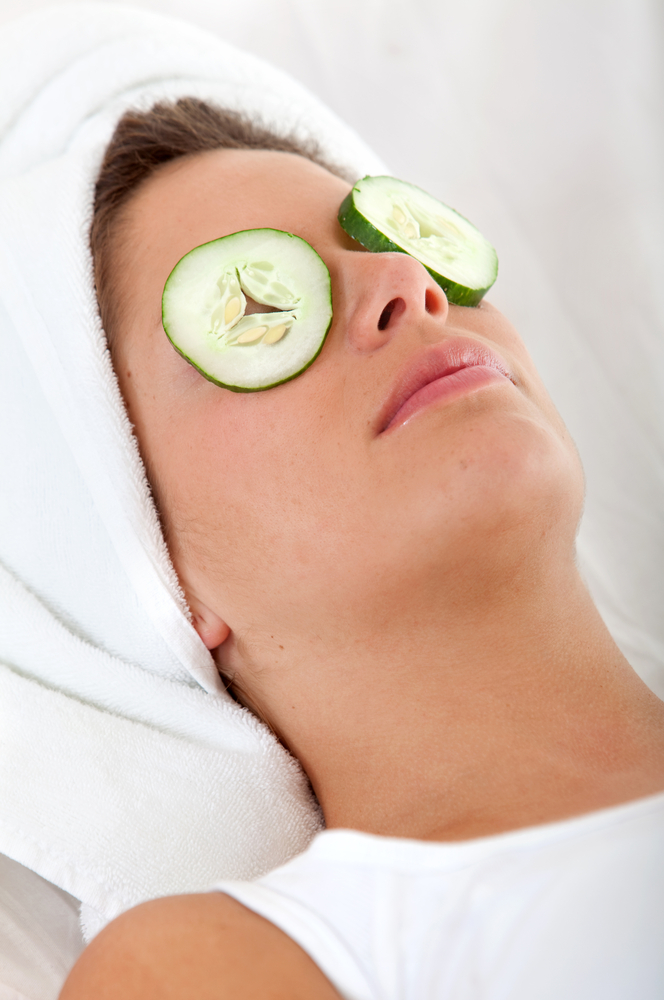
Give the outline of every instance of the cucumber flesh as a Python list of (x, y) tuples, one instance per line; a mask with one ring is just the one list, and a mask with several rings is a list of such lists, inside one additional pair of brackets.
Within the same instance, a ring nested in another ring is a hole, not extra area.
[[(162, 319), (165, 332), (176, 350), (211, 382), (234, 391), (247, 392), (263, 390), (290, 380), (306, 369), (320, 352), (332, 320), (330, 272), (315, 250), (303, 239), (280, 230), (257, 229), (241, 231), (194, 248), (177, 263), (166, 282), (162, 298)], [(270, 311), (246, 313), (248, 299), (267, 307)]]
[(389, 176), (367, 176), (357, 183), (341, 205), (338, 216), (340, 224), (349, 235), (368, 249), (375, 252), (404, 252), (419, 260), (445, 292), (450, 302), (460, 305), (476, 306), (497, 278), (498, 260), (495, 250), (473, 225), (451, 208), (415, 186)]

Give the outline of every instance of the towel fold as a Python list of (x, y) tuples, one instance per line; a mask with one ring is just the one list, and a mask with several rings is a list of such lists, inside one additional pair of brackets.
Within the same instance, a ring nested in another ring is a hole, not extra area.
[(286, 75), (185, 23), (114, 4), (72, 4), (44, 9), (5, 26), (0, 32), (0, 464), (3, 486), (0, 501), (0, 851), (82, 900), (88, 936), (122, 910), (154, 895), (197, 890), (223, 878), (252, 878), (302, 851), (320, 825), (320, 814), (301, 769), (265, 727), (231, 700), (221, 685), (212, 658), (193, 629), (163, 538), (98, 319), (87, 240), (96, 172), (118, 119), (128, 107), (149, 108), (156, 100), (192, 95), (256, 116), (277, 131), (317, 139), (325, 155), (359, 174), (385, 169), (368, 148), (326, 108)]

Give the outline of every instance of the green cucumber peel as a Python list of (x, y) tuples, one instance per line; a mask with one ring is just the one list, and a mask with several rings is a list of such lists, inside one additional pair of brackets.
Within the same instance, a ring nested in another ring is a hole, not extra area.
[(463, 306), (476, 306), (496, 281), (498, 270), (498, 260), (495, 250), (471, 223), (453, 209), (429, 195), (420, 188), (389, 176), (368, 176), (357, 182), (340, 207), (337, 219), (348, 235), (372, 252), (401, 252), (417, 258), (445, 292), (449, 302)]
[[(165, 284), (162, 299), (162, 321), (165, 332), (175, 349), (208, 380), (221, 387), (238, 392), (255, 392), (283, 384), (306, 370), (320, 353), (332, 322), (330, 275), (326, 265), (310, 244), (295, 235), (276, 229), (253, 229), (240, 231), (193, 248), (174, 267)], [(248, 299), (271, 310), (246, 313)]]

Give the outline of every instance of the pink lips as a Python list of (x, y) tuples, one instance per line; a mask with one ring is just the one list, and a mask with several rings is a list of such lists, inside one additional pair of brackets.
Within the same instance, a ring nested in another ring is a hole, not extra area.
[(378, 423), (378, 434), (404, 423), (417, 411), (431, 403), (444, 399), (450, 400), (476, 391), (485, 386), (510, 379), (510, 373), (502, 358), (478, 342), (464, 338), (456, 338), (427, 349), (398, 378), (393, 390), (380, 413)]

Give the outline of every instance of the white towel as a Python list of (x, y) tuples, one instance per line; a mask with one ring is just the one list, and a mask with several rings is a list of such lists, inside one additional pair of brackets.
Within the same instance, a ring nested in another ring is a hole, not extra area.
[(114, 4), (71, 4), (42, 10), (3, 27), (0, 34), (0, 586), (0, 851), (82, 900), (87, 936), (124, 909), (154, 895), (200, 890), (219, 879), (257, 877), (303, 849), (320, 825), (320, 815), (302, 771), (266, 728), (227, 697), (212, 660), (191, 625), (161, 533), (98, 321), (87, 241), (95, 175), (118, 118), (129, 107), (149, 108), (157, 99), (193, 95), (253, 114), (279, 131), (317, 138), (327, 156), (360, 174), (384, 168), (355, 135), (292, 79), (188, 24)]

